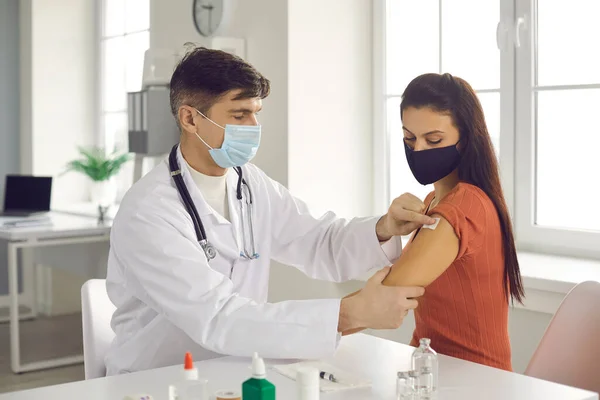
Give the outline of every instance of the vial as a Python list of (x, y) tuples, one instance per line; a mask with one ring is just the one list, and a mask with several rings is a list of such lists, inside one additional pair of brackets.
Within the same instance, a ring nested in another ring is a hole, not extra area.
[(421, 373), (419, 377), (419, 390), (421, 394), (430, 394), (434, 392), (433, 387), (433, 376), (431, 368), (427, 366), (422, 368)]
[(416, 384), (417, 390), (420, 395), (433, 393), (437, 391), (438, 387), (438, 360), (437, 353), (430, 347), (431, 341), (427, 338), (422, 338), (420, 341), (420, 346), (413, 352), (412, 359), (412, 369), (419, 374), (418, 384)]
[(418, 371), (411, 370), (410, 372), (409, 370), (409, 375), (411, 379), (412, 389), (415, 399), (419, 398), (418, 397), (418, 394), (420, 375)]
[(414, 400), (414, 378), (410, 376), (410, 372), (402, 371), (397, 373), (397, 400)]

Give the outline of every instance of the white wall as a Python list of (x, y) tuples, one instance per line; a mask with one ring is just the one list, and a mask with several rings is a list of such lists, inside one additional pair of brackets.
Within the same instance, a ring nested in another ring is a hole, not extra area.
[[(284, 0), (239, 0), (225, 2), (230, 8), (230, 23), (217, 33), (222, 36), (242, 37), (246, 39), (246, 60), (252, 64), (271, 81), (271, 94), (264, 102), (259, 121), (263, 127), (261, 146), (253, 162), (263, 169), (274, 179), (287, 186), (288, 179), (288, 163), (287, 159), (288, 139), (287, 133), (288, 123), (287, 18), (288, 2)], [(186, 41), (209, 47), (208, 39), (199, 35), (194, 28), (192, 18), (192, 0), (169, 1), (161, 0), (151, 0), (151, 19), (150, 44), (152, 48), (180, 49)]]
[(29, 34), (31, 38), (29, 46), (22, 46), (22, 51), (30, 52), (31, 60), (30, 72), (31, 92), (27, 104), (22, 104), (22, 118), (28, 120), (21, 132), (28, 144), (23, 147), (22, 169), (37, 174), (54, 175), (52, 203), (66, 203), (87, 200), (87, 180), (76, 173), (58, 177), (68, 161), (78, 156), (76, 146), (93, 144), (96, 124), (95, 114), (96, 98), (95, 94), (96, 67), (95, 10), (93, 1), (65, 0), (25, 0), (31, 7)]
[[(226, 1), (230, 8), (229, 23), (216, 34), (223, 36), (243, 37), (246, 41), (246, 59), (272, 82), (272, 93), (265, 101), (260, 121), (263, 126), (263, 138), (255, 163), (276, 180), (288, 186), (294, 193), (320, 211), (333, 209), (343, 215), (353, 216), (369, 214), (372, 208), (371, 102), (371, 2), (367, 0), (329, 0), (325, 2), (314, 0), (264, 0), (242, 1)], [(193, 26), (191, 12), (192, 1), (166, 2), (162, 0), (151, 0), (151, 20), (150, 45), (154, 48), (180, 49), (186, 41), (209, 46), (209, 39), (200, 36)], [(337, 179), (335, 187), (326, 179), (321, 179), (324, 173)]]
[[(0, 201), (4, 200), (5, 175), (11, 173), (18, 173), (19, 169), (19, 60), (19, 8), (18, 0), (0, 1), (0, 105), (0, 162)], [(8, 293), (7, 266), (7, 255), (6, 246), (0, 246), (0, 294), (4, 295)]]
[(322, 212), (332, 209), (341, 216), (352, 217), (371, 214), (373, 208), (372, 165), (372, 2), (368, 0), (290, 0), (288, 19), (289, 41), (288, 45), (289, 93), (289, 187), (293, 193), (308, 203), (315, 211)]
[[(20, 0), (21, 98), (21, 172), (54, 176), (52, 195), (53, 206), (87, 200), (88, 182), (86, 178), (77, 174), (59, 175), (64, 169), (67, 162), (78, 156), (77, 146), (93, 145), (96, 126), (96, 85), (97, 55), (95, 2), (75, 0)], [(51, 278), (55, 294), (52, 312), (57, 313), (73, 312), (79, 309), (80, 288), (85, 278), (52, 271)]]

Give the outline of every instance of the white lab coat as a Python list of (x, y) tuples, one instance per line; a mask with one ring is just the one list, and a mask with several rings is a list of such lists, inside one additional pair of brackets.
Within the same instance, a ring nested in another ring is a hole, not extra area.
[(217, 249), (217, 257), (209, 262), (197, 241), (192, 222), (171, 179), (166, 159), (134, 185), (125, 196), (112, 226), (107, 276), (108, 295), (117, 308), (111, 323), (116, 336), (105, 359), (109, 375), (182, 363), (185, 351), (192, 351), (195, 360), (208, 359), (222, 354), (248, 356), (256, 351), (265, 358), (320, 358), (334, 353), (339, 340), (337, 330), (340, 299), (332, 299), (267, 303), (270, 259), (296, 267), (312, 278), (339, 282), (358, 277), (373, 268), (381, 268), (393, 262), (401, 250), (399, 238), (380, 246), (375, 233), (376, 218), (340, 219), (330, 212), (317, 219), (309, 213), (305, 204), (291, 196), (287, 189), (269, 178), (257, 167), (250, 164), (243, 167), (244, 176), (254, 196), (253, 220), (256, 246), (261, 258), (253, 260), (241, 259), (239, 204), (235, 196), (237, 174), (231, 170), (226, 180), (231, 223), (213, 210), (204, 200), (179, 152), (178, 159), (183, 178), (204, 224), (209, 242)]

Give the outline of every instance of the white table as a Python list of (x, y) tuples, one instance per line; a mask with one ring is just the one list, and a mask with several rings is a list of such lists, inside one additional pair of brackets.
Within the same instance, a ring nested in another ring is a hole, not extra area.
[(17, 256), (20, 249), (33, 248), (44, 248), (63, 245), (105, 242), (109, 240), (111, 220), (102, 223), (98, 222), (97, 218), (73, 215), (60, 212), (49, 212), (52, 225), (31, 227), (11, 228), (0, 227), (0, 241), (7, 242), (8, 261), (8, 272), (9, 294), (11, 366), (12, 371), (17, 373), (73, 364), (83, 362), (83, 356), (79, 355), (24, 364), (21, 363), (20, 354), (19, 326), (18, 266)]
[[(440, 391), (437, 398), (441, 400), (548, 400), (552, 399), (571, 400), (598, 400), (597, 394), (483, 366), (450, 357), (440, 356)], [(413, 347), (362, 334), (343, 337), (338, 353), (328, 362), (368, 378), (373, 382), (372, 388), (320, 394), (322, 400), (342, 400), (395, 399), (395, 383), (396, 371), (408, 369)], [(182, 366), (175, 366), (123, 375), (78, 382), (0, 395), (0, 400), (57, 400), (61, 399), (120, 400), (127, 394), (150, 394), (157, 400), (167, 400), (168, 385), (180, 379)], [(220, 389), (240, 389), (242, 382), (250, 376), (250, 359), (226, 357), (197, 363), (200, 376), (209, 380), (209, 387), (211, 394)], [(267, 360), (268, 379), (276, 385), (278, 400), (296, 400), (295, 382), (270, 369), (275, 362)]]

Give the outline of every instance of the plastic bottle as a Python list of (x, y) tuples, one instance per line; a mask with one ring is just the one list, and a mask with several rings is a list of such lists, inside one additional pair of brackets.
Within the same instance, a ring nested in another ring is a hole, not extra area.
[(207, 380), (198, 380), (198, 369), (194, 366), (191, 353), (187, 352), (184, 358), (184, 367), (181, 381), (175, 383), (169, 386), (169, 400), (208, 400), (208, 395)]
[(266, 371), (263, 359), (258, 356), (258, 353), (254, 353), (252, 364), (252, 377), (244, 382), (242, 385), (242, 400), (276, 400), (276, 393), (275, 386), (266, 379)]
[(412, 369), (419, 373), (418, 393), (421, 395), (426, 395), (436, 392), (438, 388), (438, 360), (437, 353), (430, 347), (431, 341), (427, 338), (422, 338), (420, 341), (420, 346), (413, 352), (412, 359)]
[(297, 400), (318, 400), (320, 395), (320, 383), (319, 369), (312, 367), (307, 367), (301, 368), (297, 371), (296, 381), (297, 387)]

